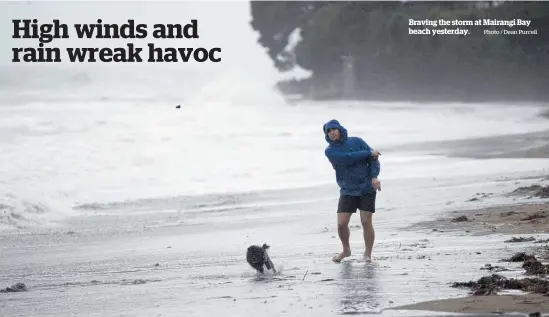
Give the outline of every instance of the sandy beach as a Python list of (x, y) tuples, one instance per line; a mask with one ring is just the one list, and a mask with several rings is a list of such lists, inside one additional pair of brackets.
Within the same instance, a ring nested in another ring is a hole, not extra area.
[[(385, 316), (448, 316), (442, 311), (457, 311), (448, 303), (476, 299), (468, 293), (493, 289), (483, 300), (501, 300), (510, 281), (501, 279), (488, 283), (465, 284), (496, 272), (509, 279), (525, 277), (524, 261), (500, 262), (524, 251), (542, 262), (529, 261), (528, 267), (543, 268), (543, 242), (549, 235), (546, 224), (549, 157), (527, 151), (547, 145), (547, 119), (539, 116), (540, 106), (439, 105), (331, 102), (314, 104), (281, 104), (267, 92), (252, 85), (250, 91), (225, 92), (226, 82), (206, 81), (209, 85), (195, 87), (201, 94), (177, 109), (174, 104), (182, 85), (174, 84), (169, 99), (161, 99), (167, 83), (179, 83), (180, 75), (165, 72), (122, 85), (133, 77), (115, 73), (104, 79), (73, 87), (74, 77), (57, 72), (44, 74), (43, 81), (59, 80), (67, 85), (35, 94), (22, 87), (3, 91), (2, 118), (0, 144), (0, 316), (215, 316), (332, 316), (362, 314)], [(337, 190), (333, 170), (323, 153), (326, 143), (320, 128), (327, 118), (336, 118), (382, 152), (382, 191), (378, 193), (374, 223), (376, 234), (373, 264), (361, 263), (364, 245), (360, 220), (355, 214), (351, 220), (351, 256), (339, 264), (331, 262), (334, 254), (341, 251), (336, 225)], [(249, 245), (269, 243), (270, 255), (278, 272), (259, 275), (246, 263), (245, 254)], [(523, 311), (543, 310), (534, 297), (524, 297), (531, 302)], [(476, 316), (487, 316), (489, 306), (482, 304)], [(413, 304), (443, 300), (439, 307)], [(375, 118), (376, 126), (363, 124), (367, 118)], [(512, 243), (514, 237), (535, 238)], [(105, 96), (107, 87), (117, 91)], [(507, 310), (503, 303), (495, 310)], [(515, 311), (525, 306), (517, 302)], [(508, 155), (521, 150), (523, 155)], [(473, 305), (463, 302), (462, 309)], [(110, 81), (116, 75), (124, 79)]]
[[(527, 251), (532, 256), (536, 256), (545, 264), (549, 257), (549, 240), (538, 237), (549, 233), (549, 203), (533, 203), (528, 201), (536, 198), (549, 199), (549, 186), (535, 184), (530, 186), (520, 186), (505, 195), (514, 201), (507, 205), (490, 206), (487, 202), (487, 207), (449, 211), (446, 216), (432, 220), (417, 222), (406, 229), (413, 230), (427, 230), (476, 236), (503, 235), (509, 237), (504, 243), (526, 244), (520, 254)], [(392, 309), (465, 313), (549, 313), (549, 289), (543, 289), (539, 292), (529, 293), (522, 289), (520, 295), (505, 295), (506, 288), (499, 286), (488, 292), (478, 285), (467, 285), (473, 295), (469, 296), (429, 301), (395, 307)], [(530, 133), (518, 136), (514, 141), (517, 147), (500, 146), (508, 141), (508, 137), (499, 137), (479, 139), (469, 143), (466, 148), (461, 147), (464, 143), (460, 141), (441, 143), (426, 145), (428, 149), (461, 148), (457, 150), (450, 150), (453, 156), (475, 157), (481, 159), (496, 158), (549, 158), (549, 133)], [(494, 258), (481, 269), (487, 272), (514, 271), (513, 264), (510, 268), (498, 262), (505, 260)], [(478, 192), (466, 201), (479, 202), (490, 199), (493, 193), (487, 192)], [(543, 270), (534, 275), (541, 280), (545, 280), (547, 271)], [(543, 112), (540, 116), (549, 117), (549, 112)], [(530, 273), (525, 275), (516, 278), (529, 278)], [(543, 181), (549, 180), (546, 176)], [(499, 292), (503, 295), (495, 295)]]
[[(536, 184), (529, 186), (520, 186), (505, 195), (514, 199), (512, 204), (472, 209), (455, 210), (440, 218), (416, 223), (408, 228), (412, 230), (429, 230), (478, 236), (503, 235), (509, 238), (499, 243), (508, 244), (526, 244), (521, 251), (514, 254), (515, 260), (495, 258), (479, 269), (489, 273), (498, 274), (515, 271), (514, 281), (526, 281), (518, 286), (513, 283), (493, 282), (494, 275), (485, 274), (476, 281), (455, 281), (453, 286), (469, 289), (469, 296), (435, 300), (394, 307), (393, 309), (402, 310), (436, 311), (440, 312), (500, 314), (507, 313), (525, 313), (535, 317), (537, 313), (549, 313), (549, 282), (546, 277), (548, 272), (545, 267), (549, 256), (549, 239), (538, 238), (549, 233), (549, 203), (533, 203), (527, 201), (536, 198), (549, 199), (549, 186)], [(492, 145), (503, 142), (506, 137), (492, 138), (477, 141), (478, 152), (471, 149), (454, 151), (452, 155), (482, 158), (495, 157), (506, 158), (520, 157), (524, 158), (549, 157), (548, 133), (534, 133), (520, 136), (516, 143), (521, 145), (521, 149), (510, 149), (494, 151), (495, 147), (489, 148), (481, 147), (488, 143)], [(474, 202), (489, 199), (494, 193), (479, 192), (467, 201)], [(529, 270), (531, 265), (530, 260), (542, 268), (536, 271)], [(524, 271), (512, 264), (517, 262), (523, 262)], [(539, 289), (529, 288), (530, 284), (543, 284)], [(509, 290), (519, 292), (519, 294), (506, 294)], [(543, 112), (541, 116), (548, 117), (549, 112)], [(501, 275), (496, 275), (496, 278), (506, 278)], [(533, 275), (536, 280), (530, 280)], [(549, 180), (546, 176), (543, 181)]]
[[(148, 201), (103, 205), (81, 206), (79, 216), (60, 221), (57, 226), (2, 233), (2, 261), (0, 267), (4, 291), (0, 305), (1, 316), (185, 316), (189, 315), (210, 316), (247, 316), (259, 310), (266, 316), (294, 315), (299, 314), (321, 316), (374, 313), (383, 316), (439, 316), (441, 312), (476, 312), (479, 317), (494, 312), (545, 312), (544, 295), (468, 296), (472, 288), (452, 287), (452, 283), (470, 281), (489, 274), (486, 264), (509, 267), (509, 271), (500, 272), (510, 278), (524, 275), (519, 263), (498, 263), (502, 259), (520, 252), (534, 252), (546, 245), (538, 242), (549, 238), (546, 230), (548, 205), (537, 194), (543, 194), (547, 181), (535, 169), (530, 176), (494, 176), (468, 187), (456, 187), (450, 178), (416, 180), (415, 190), (409, 191), (409, 181), (386, 181), (376, 220), (377, 239), (373, 265), (360, 262), (363, 245), (359, 219), (354, 217), (351, 223), (351, 244), (354, 255), (337, 265), (329, 260), (339, 247), (334, 228), (333, 206), (336, 201), (333, 186), (323, 186), (313, 189), (251, 193), (243, 196), (216, 196), (204, 201), (181, 198), (177, 204), (202, 205), (196, 212), (181, 213), (178, 209), (155, 209), (162, 202)], [(256, 275), (243, 259), (246, 246), (264, 242), (272, 244), (271, 257), (280, 271), (276, 274)], [(431, 205), (423, 205), (421, 214), (409, 214), (410, 206), (427, 199)], [(505, 242), (522, 233), (535, 238), (519, 243)], [(323, 201), (302, 199), (313, 197), (329, 197)], [(388, 201), (400, 201), (402, 205), (393, 204), (388, 208)], [(25, 283), (19, 293), (17, 283)], [(466, 216), (466, 221), (454, 220)], [(457, 197), (455, 188), (461, 188)]]
[[(549, 187), (536, 184), (530, 186), (520, 186), (505, 195), (512, 198), (513, 202), (507, 205), (489, 206), (482, 208), (455, 210), (440, 218), (416, 223), (407, 228), (411, 230), (427, 230), (476, 236), (502, 235), (509, 237), (504, 243), (526, 244), (521, 252), (514, 254), (519, 257), (525, 252), (541, 261), (543, 266), (549, 258), (549, 240), (538, 237), (549, 233), (549, 203), (533, 203), (527, 201), (536, 198), (549, 199)], [(528, 314), (549, 313), (549, 288), (533, 291), (518, 287), (519, 294), (505, 294), (510, 290), (503, 285), (486, 285), (478, 285), (475, 281), (471, 281), (474, 285), (463, 285), (470, 291), (468, 296), (443, 299), (393, 307), (392, 309), (401, 310), (436, 311), (440, 312), (500, 314), (507, 313), (523, 313)], [(514, 140), (515, 147), (501, 146), (508, 142), (507, 136), (479, 139), (469, 143), (466, 148), (461, 147), (464, 143), (460, 141), (430, 144), (425, 147), (432, 150), (444, 148), (458, 148), (450, 151), (454, 156), (473, 157), (481, 159), (498, 158), (549, 158), (548, 132), (523, 134)], [(500, 263), (506, 259), (494, 259), (479, 269), (488, 272), (507, 272), (517, 270), (519, 274), (516, 278), (531, 278), (532, 274), (542, 281), (546, 281), (547, 269), (535, 273), (521, 272), (512, 262), (510, 267)], [(473, 202), (489, 200), (493, 193), (479, 192), (466, 201)], [(543, 112), (540, 116), (549, 118), (549, 112)], [(488, 273), (479, 278), (491, 278)], [(455, 281), (455, 283), (467, 283), (467, 281)], [(549, 180), (546, 176), (543, 181)], [(511, 286), (512, 291), (517, 291)]]
[(549, 299), (547, 295), (539, 294), (529, 294), (525, 295), (495, 295), (479, 296), (460, 298), (455, 298), (425, 302), (417, 304), (401, 306), (395, 309), (408, 310), (434, 311), (443, 312), (449, 312), (473, 314), (474, 313), (489, 314), (522, 313), (526, 316), (531, 315), (536, 317), (536, 313), (547, 313), (549, 310)]
[[(504, 235), (510, 237), (503, 244), (526, 244), (521, 252), (517, 252), (509, 258), (494, 258), (481, 269), (486, 273), (477, 281), (455, 281), (453, 287), (463, 287), (470, 290), (471, 296), (430, 301), (396, 307), (393, 309), (410, 310), (408, 309), (463, 313), (545, 313), (549, 312), (549, 280), (545, 279), (548, 272), (546, 263), (549, 255), (549, 239), (539, 238), (539, 234), (549, 234), (549, 203), (534, 204), (516, 204), (512, 205), (453, 212), (454, 216), (415, 224), (413, 228), (435, 228), (431, 230), (450, 232), (465, 232), (472, 235)], [(510, 278), (517, 283), (507, 282), (507, 278), (501, 274), (506, 272), (518, 270), (516, 263), (522, 263), (523, 272), (518, 277)], [(517, 291), (521, 294), (514, 295), (504, 294), (508, 290)], [(513, 193), (526, 192), (523, 187)], [(500, 277), (506, 281), (499, 282), (494, 281)], [(531, 188), (535, 190), (539, 188), (535, 186)]]

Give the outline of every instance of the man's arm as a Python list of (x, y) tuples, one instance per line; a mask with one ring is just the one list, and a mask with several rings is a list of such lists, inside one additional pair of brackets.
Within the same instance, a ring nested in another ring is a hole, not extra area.
[(333, 148), (328, 148), (324, 151), (326, 156), (333, 165), (350, 165), (356, 163), (357, 161), (364, 160), (371, 156), (371, 150), (366, 150), (347, 153), (339, 151)]
[(379, 176), (380, 170), (380, 162), (378, 158), (370, 157), (368, 160), (371, 178), (376, 178)]
[[(380, 155), (379, 151), (372, 149), (362, 138), (358, 137), (357, 138), (360, 145), (361, 149), (366, 150), (368, 150), (373, 154), (371, 155), (376, 157), (376, 158)], [(373, 153), (374, 152), (376, 153)]]
[[(379, 157), (369, 157), (368, 160), (369, 167), (370, 169), (370, 173), (372, 178), (376, 178), (379, 176), (380, 170), (380, 162), (378, 158)], [(358, 138), (359, 142), (360, 142), (362, 147), (370, 151), (372, 151), (371, 147), (361, 138)]]

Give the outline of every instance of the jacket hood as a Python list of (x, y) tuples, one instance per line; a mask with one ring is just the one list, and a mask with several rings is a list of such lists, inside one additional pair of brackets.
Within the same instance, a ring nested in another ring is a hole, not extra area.
[[(324, 124), (323, 129), (325, 136), (325, 140), (331, 145), (341, 144), (342, 142), (346, 140), (348, 136), (347, 131), (337, 120), (333, 119)], [(328, 129), (332, 129), (333, 128), (337, 128), (340, 132), (340, 139), (335, 141), (333, 141), (329, 138), (328, 133)]]

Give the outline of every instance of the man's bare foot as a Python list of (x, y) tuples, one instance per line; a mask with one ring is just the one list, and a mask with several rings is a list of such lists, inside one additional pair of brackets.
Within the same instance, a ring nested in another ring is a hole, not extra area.
[(338, 263), (342, 261), (345, 257), (349, 257), (351, 255), (351, 251), (349, 250), (344, 250), (344, 251), (333, 257), (332, 261), (336, 263)]
[(373, 262), (372, 261), (371, 256), (369, 256), (365, 254), (363, 258), (364, 262), (369, 263)]

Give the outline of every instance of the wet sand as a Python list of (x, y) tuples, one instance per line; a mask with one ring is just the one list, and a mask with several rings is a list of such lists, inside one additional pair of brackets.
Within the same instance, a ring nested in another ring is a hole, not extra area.
[[(522, 252), (517, 253), (509, 259), (499, 258), (493, 258), (494, 266), (490, 263), (479, 269), (484, 270), (483, 279), (493, 278), (495, 274), (503, 279), (501, 272), (523, 270), (513, 281), (525, 281), (524, 286), (528, 283), (541, 283), (545, 286), (534, 289), (525, 288), (528, 292), (519, 290), (520, 294), (512, 295), (505, 294), (505, 286), (480, 286), (480, 281), (454, 281), (464, 287), (470, 289), (470, 296), (428, 301), (394, 307), (392, 309), (465, 313), (549, 313), (549, 281), (547, 275), (549, 267), (545, 264), (549, 256), (548, 248), (549, 239), (539, 238), (539, 234), (549, 234), (549, 202), (543, 203), (526, 203), (453, 212), (449, 216), (429, 221), (420, 222), (408, 227), (413, 230), (421, 229), (454, 233), (466, 233), (470, 235), (505, 235), (509, 237), (502, 244), (525, 245)], [(535, 186), (531, 186), (514, 190), (511, 195), (534, 193), (544, 193), (543, 189), (549, 189), (549, 187)], [(531, 262), (537, 262), (538, 269), (534, 271)], [(515, 262), (522, 262), (522, 267), (516, 268)], [(488, 197), (487, 193), (479, 196)]]
[[(401, 150), (414, 151), (426, 151), (433, 155), (448, 155), (452, 157), (457, 157), (481, 159), (502, 158), (549, 158), (549, 130), (545, 131), (517, 134), (502, 136), (484, 137), (473, 139), (460, 140), (427, 142), (419, 144), (406, 145), (397, 147)], [(549, 118), (549, 113), (543, 116)]]
[(524, 203), (522, 204), (493, 207), (461, 211), (454, 211), (448, 217), (444, 218), (416, 223), (409, 228), (423, 229), (430, 228), (445, 232), (463, 232), (475, 235), (500, 234), (528, 234), (549, 233), (549, 203)]
[(442, 300), (438, 300), (409, 305), (401, 306), (394, 309), (409, 310), (417, 310), (462, 313), (482, 313), (486, 314), (497, 313), (522, 313), (529, 314), (538, 312), (543, 313), (549, 312), (549, 297), (541, 294), (529, 294), (525, 295), (500, 295), (478, 296), (471, 296), (464, 298), (454, 298)]
[[(549, 202), (528, 203), (529, 198), (549, 199), (549, 186), (537, 184), (519, 187), (506, 195), (513, 198), (513, 204), (493, 206), (488, 203), (482, 208), (455, 210), (438, 219), (418, 222), (408, 227), (407, 230), (420, 230), (474, 236), (486, 236), (495, 235), (508, 237), (500, 244), (517, 245), (525, 244), (521, 251), (527, 252), (543, 261), (549, 258), (548, 246), (549, 240), (538, 236), (549, 233)], [(454, 313), (475, 313), (490, 314), (523, 313), (532, 316), (549, 312), (549, 295), (544, 288), (541, 293), (533, 292), (523, 292), (518, 295), (497, 294), (503, 290), (499, 289), (485, 291), (477, 286), (477, 292), (473, 287), (467, 296), (449, 298), (392, 307), (391, 309), (402, 310), (432, 311)], [(502, 158), (549, 158), (549, 130), (508, 136), (488, 137), (471, 140), (458, 140), (450, 142), (435, 142), (424, 144), (421, 148), (435, 154), (442, 152), (454, 157), (467, 157), (479, 159)], [(529, 266), (525, 263), (526, 272), (508, 262), (509, 265), (501, 264), (502, 258), (492, 258), (496, 265), (489, 263), (480, 268), (487, 274), (472, 273), (472, 277), (480, 276), (487, 277), (491, 271), (495, 275), (519, 270), (517, 278), (532, 278), (531, 274), (526, 274)], [(488, 192), (478, 192), (467, 201), (480, 203), (484, 200), (490, 200), (495, 194)], [(545, 274), (536, 274), (541, 281), (547, 280)], [(539, 115), (549, 120), (549, 110)], [(461, 280), (453, 283), (466, 283), (470, 280)], [(521, 252), (514, 256), (525, 254)], [(549, 180), (546, 176), (545, 181)]]
[[(488, 316), (494, 311), (547, 312), (539, 294), (513, 298), (499, 296), (468, 296), (470, 289), (450, 287), (453, 282), (467, 282), (492, 273), (483, 269), (487, 263), (509, 268), (500, 274), (510, 277), (525, 275), (520, 263), (499, 263), (501, 259), (519, 252), (535, 252), (545, 245), (537, 241), (547, 239), (548, 217), (526, 217), (549, 212), (547, 204), (529, 191), (510, 194), (520, 186), (546, 185), (545, 161), (532, 160), (530, 171), (510, 173), (507, 169), (492, 175), (443, 176), (384, 181), (384, 189), (379, 195), (379, 208), (375, 215), (376, 243), (374, 249), (374, 263), (368, 265), (359, 261), (364, 250), (360, 221), (356, 215), (351, 220), (351, 246), (353, 255), (339, 264), (332, 263), (331, 258), (341, 247), (337, 237), (334, 211), (338, 199), (336, 185), (300, 191), (277, 191), (264, 195), (281, 205), (266, 203), (264, 198), (250, 194), (231, 198), (207, 197), (209, 203), (221, 202), (222, 209), (202, 208), (181, 212), (180, 201), (145, 204), (81, 208), (75, 216), (61, 222), (58, 227), (0, 234), (0, 290), (18, 283), (26, 283), (27, 291), (0, 293), (0, 316), (187, 316), (247, 316), (259, 313), (263, 316), (322, 316), (372, 314), (383, 316), (441, 316), (441, 312), (477, 312), (476, 317)], [(270, 254), (279, 274), (256, 275), (245, 262), (245, 250), (250, 244), (271, 244)], [(512, 243), (506, 241), (520, 234), (533, 235), (536, 240)], [(467, 221), (453, 222), (454, 217), (467, 216)]]
[[(495, 236), (506, 237), (505, 241), (493, 242), (509, 245), (524, 245), (516, 256), (526, 254), (537, 257), (541, 262), (535, 263), (542, 267), (549, 256), (547, 244), (549, 240), (538, 236), (549, 233), (549, 202), (528, 203), (528, 199), (549, 199), (549, 186), (537, 184), (519, 187), (506, 194), (513, 199), (513, 203), (494, 206), (487, 202), (486, 207), (455, 210), (437, 219), (417, 222), (407, 227), (407, 230), (419, 230), (471, 236)], [(470, 288), (468, 296), (446, 298), (393, 307), (390, 309), (463, 313), (481, 313), (485, 314), (522, 313), (536, 317), (538, 313), (549, 313), (549, 294), (545, 288), (538, 292), (523, 292), (517, 295), (507, 295), (502, 287), (486, 290), (476, 285)], [(434, 154), (444, 152), (453, 157), (467, 157), (480, 159), (501, 158), (549, 158), (549, 131), (515, 135), (480, 138), (472, 141), (432, 142), (421, 148)], [(500, 264), (506, 260), (500, 257), (489, 260), (497, 264), (486, 263), (481, 269), (484, 274), (471, 272), (471, 279), (453, 282), (477, 284), (472, 277), (480, 277), (479, 281), (491, 274), (500, 274), (513, 271), (516, 279), (535, 276), (541, 282), (546, 281), (546, 271), (539, 275), (528, 271), (529, 267), (527, 261), (518, 269), (514, 263)], [(489, 192), (477, 192), (467, 202), (483, 203), (484, 200), (490, 201), (494, 194)], [(542, 117), (549, 118), (549, 111), (541, 113)], [(546, 176), (545, 181), (549, 180)]]
[[(280, 211), (276, 206), (252, 207), (239, 211), (204, 212), (185, 214), (173, 212), (131, 214), (128, 210), (107, 212), (103, 210), (79, 220), (74, 218), (67, 227), (41, 232), (3, 235), (1, 249), (4, 261), (0, 262), (1, 289), (19, 282), (26, 283), (27, 291), (0, 294), (0, 310), (8, 316), (68, 316), (75, 315), (100, 316), (220, 316), (245, 316), (258, 311), (264, 316), (303, 315), (327, 316), (354, 314), (377, 314), (381, 316), (441, 316), (440, 312), (425, 312), (433, 306), (422, 306), (415, 314), (413, 303), (466, 296), (468, 289), (450, 287), (453, 281), (467, 281), (487, 272), (479, 269), (487, 263), (523, 250), (525, 246), (539, 245), (534, 242), (505, 243), (511, 236), (500, 236), (461, 234), (426, 229), (402, 230), (401, 226), (413, 220), (406, 205), (400, 207), (394, 203), (392, 211), (381, 207), (375, 219), (377, 239), (374, 252), (374, 264), (366, 265), (359, 260), (363, 251), (360, 222), (356, 216), (351, 220), (351, 244), (353, 255), (339, 264), (331, 263), (331, 257), (341, 247), (336, 237), (332, 208), (338, 202), (335, 196), (331, 200), (284, 206), (295, 212)], [(424, 207), (422, 217), (431, 219), (449, 195), (455, 198), (455, 189), (448, 190), (429, 179), (429, 184), (421, 184), (416, 191), (406, 191), (394, 183), (380, 201), (400, 199), (404, 202), (433, 201), (433, 208)], [(280, 270), (279, 274), (256, 275), (244, 261), (245, 251), (250, 243), (270, 243), (273, 262)], [(513, 191), (515, 180), (491, 182), (494, 193), (503, 184), (502, 193)], [(474, 194), (479, 188), (461, 188), (467, 195)], [(498, 198), (508, 202), (514, 198), (503, 195)], [(445, 306), (434, 310), (447, 311), (453, 306)], [(462, 307), (469, 307), (470, 303), (464, 302)], [(474, 316), (490, 316), (480, 313)]]

